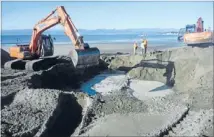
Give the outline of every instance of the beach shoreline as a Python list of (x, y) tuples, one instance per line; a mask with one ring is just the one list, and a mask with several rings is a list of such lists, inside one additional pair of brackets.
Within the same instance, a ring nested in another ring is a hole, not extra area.
[[(132, 54), (133, 52), (133, 43), (129, 42), (131, 43), (96, 43), (90, 44), (89, 42), (90, 47), (97, 47), (100, 51), (101, 54), (105, 53), (109, 53), (113, 54), (118, 52), (123, 53), (128, 53)], [(185, 47), (182, 44), (178, 45), (174, 45), (160, 44), (148, 44), (148, 52), (152, 52), (156, 50), (165, 50), (174, 48)], [(69, 50), (73, 48), (72, 44), (55, 44), (54, 49), (54, 55), (67, 55), (69, 51)], [(9, 47), (12, 47), (10, 46), (1, 46), (1, 48), (8, 52), (9, 52)], [(141, 49), (139, 43), (138, 46), (137, 53), (139, 54), (141, 53)]]

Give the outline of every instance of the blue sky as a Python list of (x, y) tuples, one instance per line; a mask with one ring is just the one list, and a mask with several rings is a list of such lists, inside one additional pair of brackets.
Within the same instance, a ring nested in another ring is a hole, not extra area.
[[(116, 29), (139, 28), (174, 28), (178, 29), (183, 27), (187, 24), (194, 24), (200, 16), (204, 21), (205, 28), (209, 27), (213, 28), (213, 2), (142, 2), (77, 2), (28, 2), (2, 2), (2, 30), (15, 29), (32, 29), (35, 24), (40, 20), (45, 17), (53, 10), (58, 6), (64, 6), (73, 21), (75, 25), (78, 29)], [(53, 29), (60, 29), (61, 27), (59, 25)]]

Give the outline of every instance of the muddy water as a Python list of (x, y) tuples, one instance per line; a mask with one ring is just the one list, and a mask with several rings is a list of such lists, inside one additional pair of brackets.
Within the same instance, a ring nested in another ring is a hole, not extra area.
[[(102, 94), (108, 93), (109, 92), (113, 90), (116, 90), (120, 88), (121, 84), (123, 84), (127, 79), (122, 71), (118, 71), (118, 72), (111, 73), (109, 72), (105, 72), (101, 74), (96, 76), (88, 81), (82, 84), (80, 89), (84, 92), (88, 94), (89, 95), (93, 96), (94, 95), (98, 92)], [(122, 79), (122, 83), (121, 81)]]
[(86, 82), (81, 85), (81, 90), (90, 95), (94, 95), (98, 92), (102, 94), (102, 95), (106, 95), (110, 94), (115, 91), (121, 90), (123, 87), (127, 87), (133, 90), (133, 96), (140, 100), (143, 100), (152, 97), (162, 97), (167, 95), (173, 92), (173, 90), (169, 87), (163, 83), (156, 81), (135, 80), (129, 80), (127, 76), (122, 72), (118, 72), (112, 73), (107, 72), (99, 75), (98, 75)]

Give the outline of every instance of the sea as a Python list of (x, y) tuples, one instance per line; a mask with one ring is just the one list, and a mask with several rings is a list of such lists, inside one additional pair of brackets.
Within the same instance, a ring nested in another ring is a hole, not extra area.
[[(176, 31), (162, 30), (157, 29), (147, 30), (134, 29), (134, 30), (130, 29), (126, 30), (108, 30), (104, 29), (106, 30), (81, 30), (78, 32), (82, 35), (85, 42), (90, 44), (99, 43), (126, 43), (141, 42), (144, 37), (148, 40), (149, 44), (157, 46), (159, 45), (176, 46), (180, 45), (181, 43), (177, 41), (177, 38), (178, 34)], [(32, 30), (2, 30), (1, 35), (1, 46), (12, 46), (16, 44), (27, 44), (30, 42)], [(68, 44), (72, 43), (70, 39), (66, 36), (62, 30), (50, 30), (52, 31), (47, 31), (43, 33), (46, 34), (50, 34), (51, 36), (55, 38), (54, 43), (55, 45)]]

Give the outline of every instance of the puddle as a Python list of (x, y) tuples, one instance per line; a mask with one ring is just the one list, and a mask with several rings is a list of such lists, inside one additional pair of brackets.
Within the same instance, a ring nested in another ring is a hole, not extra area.
[(156, 81), (152, 81), (136, 80), (131, 80), (130, 83), (130, 87), (133, 91), (133, 96), (134, 96), (139, 99), (142, 100), (143, 100), (154, 97), (163, 97), (173, 92), (173, 90), (169, 87), (163, 83)]
[(90, 80), (82, 84), (80, 89), (84, 92), (88, 94), (89, 95), (95, 95), (96, 93), (96, 92), (92, 87), (97, 83), (98, 83), (106, 78), (106, 76), (103, 76), (99, 75), (97, 76), (96, 76)]
[(86, 82), (82, 84), (80, 89), (84, 92), (88, 94), (89, 95), (93, 96), (94, 95), (98, 92), (102, 94), (107, 94), (111, 92), (112, 90), (116, 90), (123, 86), (127, 79), (126, 78), (123, 71), (122, 73), (120, 70), (120, 72), (112, 73), (105, 73), (98, 75)]
[[(113, 91), (117, 91), (128, 85), (128, 79), (124, 73), (103, 73), (99, 75), (98, 75), (86, 82), (82, 84), (80, 89), (87, 94), (92, 96), (96, 94), (98, 92), (103, 95), (106, 95), (112, 93)], [(153, 97), (162, 97), (167, 95), (173, 92), (173, 90), (169, 87), (163, 83), (156, 81), (133, 80), (132, 80), (130, 80), (129, 86), (133, 91), (132, 95), (141, 100), (144, 100)]]

